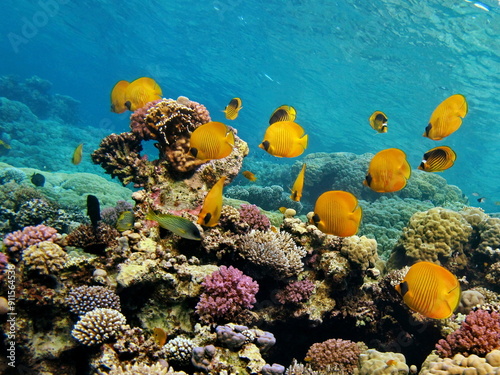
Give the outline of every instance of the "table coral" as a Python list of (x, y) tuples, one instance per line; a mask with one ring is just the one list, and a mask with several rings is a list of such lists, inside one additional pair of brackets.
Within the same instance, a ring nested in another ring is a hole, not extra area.
[(236, 268), (232, 267), (221, 266), (219, 270), (208, 276), (204, 280), (202, 284), (203, 292), (200, 297), (200, 300), (196, 306), (196, 311), (202, 321), (209, 322), (213, 320), (230, 320), (234, 318), (245, 309), (250, 309), (256, 301), (255, 296), (259, 288), (258, 283), (254, 281), (248, 276)]
[(306, 254), (306, 250), (302, 247), (296, 245), (293, 238), (289, 233), (281, 231), (280, 232), (252, 230), (250, 233), (240, 236), (240, 255), (245, 259), (261, 268), (266, 274), (270, 272), (275, 278), (286, 278), (298, 275), (303, 269), (302, 259)]
[(67, 258), (67, 253), (58, 245), (50, 241), (43, 241), (33, 245), (32, 245), (23, 251), (23, 260), (29, 270), (35, 270), (39, 273), (45, 275), (53, 274), (62, 269)]
[(106, 341), (118, 334), (122, 327), (126, 322), (125, 316), (118, 311), (113, 309), (103, 308), (98, 308), (84, 314), (73, 328), (71, 335), (81, 343), (88, 346), (97, 345)]
[(500, 348), (500, 314), (494, 311), (490, 312), (485, 310), (472, 311), (467, 315), (466, 319), (458, 330), (448, 335), (446, 339), (442, 339), (436, 344), (437, 352), (441, 357), (450, 357), (455, 354), (460, 354), (467, 355), (474, 354), (483, 356), (492, 350)]

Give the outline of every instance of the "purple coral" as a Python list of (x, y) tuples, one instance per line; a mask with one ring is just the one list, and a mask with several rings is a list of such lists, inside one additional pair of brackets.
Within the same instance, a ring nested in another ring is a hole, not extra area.
[(459, 353), (466, 356), (473, 354), (484, 357), (488, 353), (495, 349), (500, 348), (500, 314), (494, 311), (490, 312), (485, 310), (477, 310), (469, 313), (459, 329), (447, 336), (446, 339), (441, 339), (436, 345), (437, 352), (441, 357), (450, 358)]
[(265, 231), (270, 228), (271, 224), (269, 218), (261, 213), (259, 207), (255, 205), (251, 204), (242, 204), (239, 210), (240, 215), (240, 219), (249, 225), (250, 229)]
[(44, 241), (49, 241), (54, 242), (57, 238), (57, 230), (51, 227), (42, 224), (35, 226), (29, 226), (24, 228), (24, 229), (7, 234), (3, 241), (7, 248), (8, 252), (12, 255), (18, 256), (19, 251), (24, 249), (30, 246), (38, 243)]
[(308, 280), (302, 280), (300, 281), (296, 281), (289, 284), (283, 289), (276, 293), (276, 298), (279, 303), (284, 304), (288, 303), (297, 304), (309, 300), (315, 289), (315, 285), (312, 281)]
[(330, 339), (323, 342), (313, 344), (309, 349), (306, 356), (306, 361), (309, 361), (314, 370), (323, 370), (328, 369), (332, 371), (337, 371), (352, 374), (357, 366), (358, 360), (361, 352), (360, 349), (356, 343), (349, 340), (335, 339)]
[(207, 322), (225, 320), (229, 321), (234, 318), (243, 310), (252, 308), (256, 300), (255, 296), (258, 291), (259, 287), (257, 282), (253, 281), (251, 277), (245, 275), (239, 269), (232, 267), (221, 266), (219, 270), (206, 277), (202, 284), (204, 290), (196, 307), (196, 311), (202, 321)]
[(108, 207), (104, 208), (101, 212), (101, 220), (105, 223), (111, 226), (115, 226), (118, 219), (121, 213), (125, 211), (133, 211), (134, 205), (128, 202), (123, 200), (119, 200), (114, 207)]
[(7, 268), (8, 264), (8, 258), (4, 253), (0, 252), (0, 282), (3, 278), (4, 270)]

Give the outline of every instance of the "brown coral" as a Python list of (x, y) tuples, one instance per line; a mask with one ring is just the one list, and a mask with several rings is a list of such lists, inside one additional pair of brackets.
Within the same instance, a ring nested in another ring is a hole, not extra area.
[(330, 339), (323, 342), (313, 344), (308, 351), (306, 357), (313, 369), (318, 370), (328, 369), (334, 371), (345, 371), (345, 373), (352, 374), (357, 366), (359, 356), (361, 351), (357, 344), (349, 340), (335, 339)]
[(79, 247), (90, 253), (95, 253), (99, 254), (104, 252), (107, 247), (114, 247), (118, 245), (117, 238), (121, 236), (116, 229), (102, 222), (95, 228), (91, 225), (80, 225), (66, 237), (66, 243), (71, 246)]
[(140, 156), (142, 150), (141, 139), (133, 133), (129, 132), (118, 134), (112, 134), (104, 138), (101, 142), (99, 148), (92, 153), (91, 157), (94, 164), (100, 164), (105, 170), (109, 174), (113, 177), (117, 177), (125, 187), (130, 181), (142, 186), (148, 180), (148, 176), (152, 174), (154, 168), (150, 162)]

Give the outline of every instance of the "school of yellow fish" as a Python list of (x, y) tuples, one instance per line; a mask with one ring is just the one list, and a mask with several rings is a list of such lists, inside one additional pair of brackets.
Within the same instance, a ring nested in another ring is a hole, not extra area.
[[(460, 299), (460, 285), (455, 276), (441, 266), (427, 262), (418, 262), (411, 267), (404, 279), (396, 288), (407, 306), (427, 317), (441, 319), (449, 317), (457, 306)], [(317, 226), (324, 233), (342, 237), (354, 236), (358, 231), (362, 216), (362, 210), (355, 195), (345, 191), (327, 191), (320, 195), (316, 201), (314, 211), (308, 216), (309, 222)], [(273, 112), (259, 148), (276, 157), (292, 158), (302, 155), (308, 146), (308, 136), (303, 128), (296, 122), (297, 112), (293, 106), (282, 105)], [(363, 184), (378, 193), (396, 192), (404, 188), (411, 175), (411, 167), (404, 152), (397, 148), (389, 148), (376, 153), (370, 163)], [(190, 152), (194, 157), (206, 161), (228, 157), (233, 150), (235, 141), (233, 130), (224, 123), (213, 121), (200, 126), (192, 132), (190, 139)], [(111, 110), (119, 114), (127, 110), (134, 111), (148, 103), (161, 98), (162, 92), (160, 87), (152, 78), (142, 77), (132, 82), (118, 81), (111, 92)], [(459, 129), (468, 111), (468, 105), (464, 95), (453, 95), (443, 101), (435, 108), (425, 129), (423, 136), (433, 140), (441, 140)], [(207, 227), (217, 226), (221, 214), (225, 176), (223, 176), (208, 191), (198, 217), (197, 224)], [(202, 237), (192, 222), (179, 216), (164, 214), (159, 215), (150, 211), (145, 219), (157, 221), (159, 225), (183, 237), (199, 241)], [(452, 167), (456, 159), (456, 154), (449, 146), (439, 146), (425, 152), (418, 169), (428, 172), (440, 172)], [(384, 112), (376, 110), (368, 119), (370, 127), (378, 133), (388, 133), (388, 117)], [(303, 191), (307, 164), (303, 163), (302, 167), (292, 186), (290, 200), (300, 201)], [(232, 98), (223, 111), (227, 120), (235, 120), (243, 107), (241, 98)], [(133, 224), (134, 218), (132, 212), (126, 212), (119, 220), (120, 230), (129, 229)], [(82, 145), (78, 145), (73, 156), (73, 163), (78, 164), (81, 160)], [(250, 181), (256, 181), (257, 177), (250, 171), (243, 171), (242, 175)], [(163, 340), (159, 331), (159, 340)]]

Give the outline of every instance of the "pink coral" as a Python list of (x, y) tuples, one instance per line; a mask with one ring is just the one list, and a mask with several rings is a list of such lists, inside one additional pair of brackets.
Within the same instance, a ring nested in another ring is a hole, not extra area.
[(250, 309), (256, 301), (255, 295), (258, 291), (259, 287), (257, 282), (253, 281), (251, 277), (245, 275), (239, 269), (232, 267), (221, 266), (219, 270), (208, 276), (203, 281), (202, 286), (204, 290), (196, 307), (196, 311), (200, 317), (202, 321), (207, 322), (225, 320), (229, 321), (234, 318), (245, 309)]
[(4, 272), (8, 265), (8, 259), (6, 255), (4, 253), (0, 252), (0, 281), (2, 281)]
[(276, 295), (278, 302), (282, 304), (291, 303), (297, 304), (309, 300), (314, 291), (315, 287), (313, 282), (309, 280), (302, 280), (288, 284), (284, 289), (277, 292)]
[(133, 133), (137, 135), (140, 139), (147, 140), (156, 139), (156, 135), (146, 126), (145, 119), (150, 108), (154, 107), (157, 104), (162, 100), (160, 99), (158, 100), (147, 103), (144, 107), (138, 109), (131, 114), (130, 119), (130, 127)]
[(7, 248), (8, 252), (12, 255), (18, 256), (18, 252), (30, 246), (38, 243), (44, 241), (49, 241), (54, 242), (57, 238), (57, 230), (51, 227), (41, 224), (37, 226), (30, 226), (26, 227), (22, 230), (17, 231), (7, 234), (3, 241)]
[(361, 352), (360, 349), (356, 343), (348, 340), (336, 339), (330, 339), (323, 342), (313, 344), (309, 349), (306, 356), (306, 361), (309, 361), (313, 369), (318, 370), (338, 371), (344, 373), (352, 374), (357, 366), (359, 356)]
[(440, 356), (450, 358), (457, 354), (461, 354), (467, 356), (473, 354), (484, 357), (488, 353), (495, 349), (500, 348), (500, 314), (494, 311), (490, 312), (485, 310), (477, 310), (469, 313), (459, 329), (447, 336), (446, 339), (441, 339), (436, 346), (437, 351)]
[(239, 210), (240, 215), (240, 219), (249, 225), (250, 229), (254, 229), (258, 230), (265, 231), (270, 228), (271, 224), (269, 218), (261, 213), (259, 208), (255, 205), (249, 204), (242, 204)]

